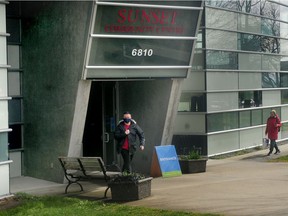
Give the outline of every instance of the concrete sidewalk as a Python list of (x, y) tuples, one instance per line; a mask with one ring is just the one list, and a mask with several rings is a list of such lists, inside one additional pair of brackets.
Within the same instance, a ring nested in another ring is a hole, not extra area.
[[(226, 159), (216, 160), (209, 159), (207, 163), (207, 169), (205, 173), (191, 174), (186, 174), (179, 177), (167, 178), (155, 178), (152, 182), (152, 196), (141, 200), (124, 203), (133, 206), (141, 206), (173, 210), (213, 213), (217, 213), (228, 216), (233, 215), (281, 216), (288, 215), (288, 163), (271, 163), (267, 160), (284, 155), (288, 155), (288, 144), (280, 145), (281, 155), (276, 155), (266, 156), (268, 150), (266, 149), (244, 155)], [(53, 194), (64, 195), (64, 190), (66, 185), (53, 183), (27, 177), (16, 178), (11, 180), (11, 192), (25, 192), (33, 194)], [(78, 193), (79, 188), (73, 188), (69, 196), (78, 196), (95, 200), (104, 198), (105, 184), (96, 185), (85, 183), (84, 188), (84, 192)], [(112, 196), (108, 192), (108, 198)]]

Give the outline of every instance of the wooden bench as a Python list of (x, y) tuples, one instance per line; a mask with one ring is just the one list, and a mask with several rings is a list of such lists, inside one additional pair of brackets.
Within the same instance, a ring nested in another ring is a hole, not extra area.
[[(114, 176), (118, 175), (120, 172), (120, 168), (115, 164), (113, 164), (114, 169), (113, 172), (109, 172), (109, 176), (107, 173), (107, 167), (104, 163), (101, 157), (60, 157), (58, 158), (63, 169), (65, 176), (65, 177), (68, 181), (68, 184), (65, 189), (65, 193), (67, 193), (69, 186), (73, 184), (78, 184), (80, 187), (82, 192), (83, 190), (83, 186), (78, 182), (81, 181), (92, 181), (100, 178), (104, 178), (105, 182), (108, 183), (109, 179)], [(106, 198), (107, 192), (109, 188), (107, 184), (107, 188), (105, 191), (104, 197)]]

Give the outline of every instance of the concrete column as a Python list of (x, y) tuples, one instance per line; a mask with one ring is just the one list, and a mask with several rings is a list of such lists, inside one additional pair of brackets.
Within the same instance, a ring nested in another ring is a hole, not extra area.
[(179, 102), (181, 94), (181, 87), (183, 83), (184, 79), (173, 79), (172, 86), (170, 93), (170, 95), (168, 105), (168, 109), (166, 115), (162, 137), (161, 141), (161, 145), (170, 145), (172, 141), (174, 128), (175, 121), (178, 109)]
[(82, 152), (82, 139), (84, 131), (86, 117), (89, 100), (90, 90), (92, 81), (83, 80), (79, 80), (76, 102), (73, 120), (71, 133), (68, 152), (68, 156), (81, 156)]

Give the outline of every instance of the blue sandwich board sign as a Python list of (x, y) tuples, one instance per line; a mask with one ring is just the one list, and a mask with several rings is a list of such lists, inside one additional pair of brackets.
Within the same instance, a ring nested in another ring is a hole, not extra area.
[(181, 169), (179, 163), (178, 157), (174, 145), (167, 145), (163, 146), (157, 146), (155, 147), (155, 151), (157, 156), (158, 166), (160, 169), (161, 173), (163, 177), (169, 177), (178, 176), (182, 175)]

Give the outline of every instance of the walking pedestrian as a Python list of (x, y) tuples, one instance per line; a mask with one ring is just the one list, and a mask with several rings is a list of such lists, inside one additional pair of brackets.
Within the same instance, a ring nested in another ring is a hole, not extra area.
[(131, 115), (128, 111), (123, 114), (123, 119), (120, 121), (115, 130), (115, 138), (117, 141), (117, 152), (122, 155), (122, 156), (124, 163), (122, 168), (122, 172), (125, 172), (132, 173), (131, 162), (134, 156), (134, 154), (137, 148), (136, 149), (137, 141), (137, 137), (139, 138), (140, 144), (140, 150), (144, 151), (145, 140), (144, 133), (143, 131), (136, 122), (137, 121), (133, 120)]
[(281, 124), (282, 126), (281, 121), (278, 115), (277, 115), (275, 110), (271, 110), (270, 115), (270, 116), (267, 120), (266, 128), (265, 133), (265, 135), (268, 135), (268, 139), (270, 139), (270, 147), (269, 152), (267, 155), (268, 157), (272, 153), (274, 148), (275, 148), (276, 151), (275, 154), (279, 154), (280, 152), (280, 151), (277, 145), (276, 141), (278, 138), (278, 133), (280, 130)]

